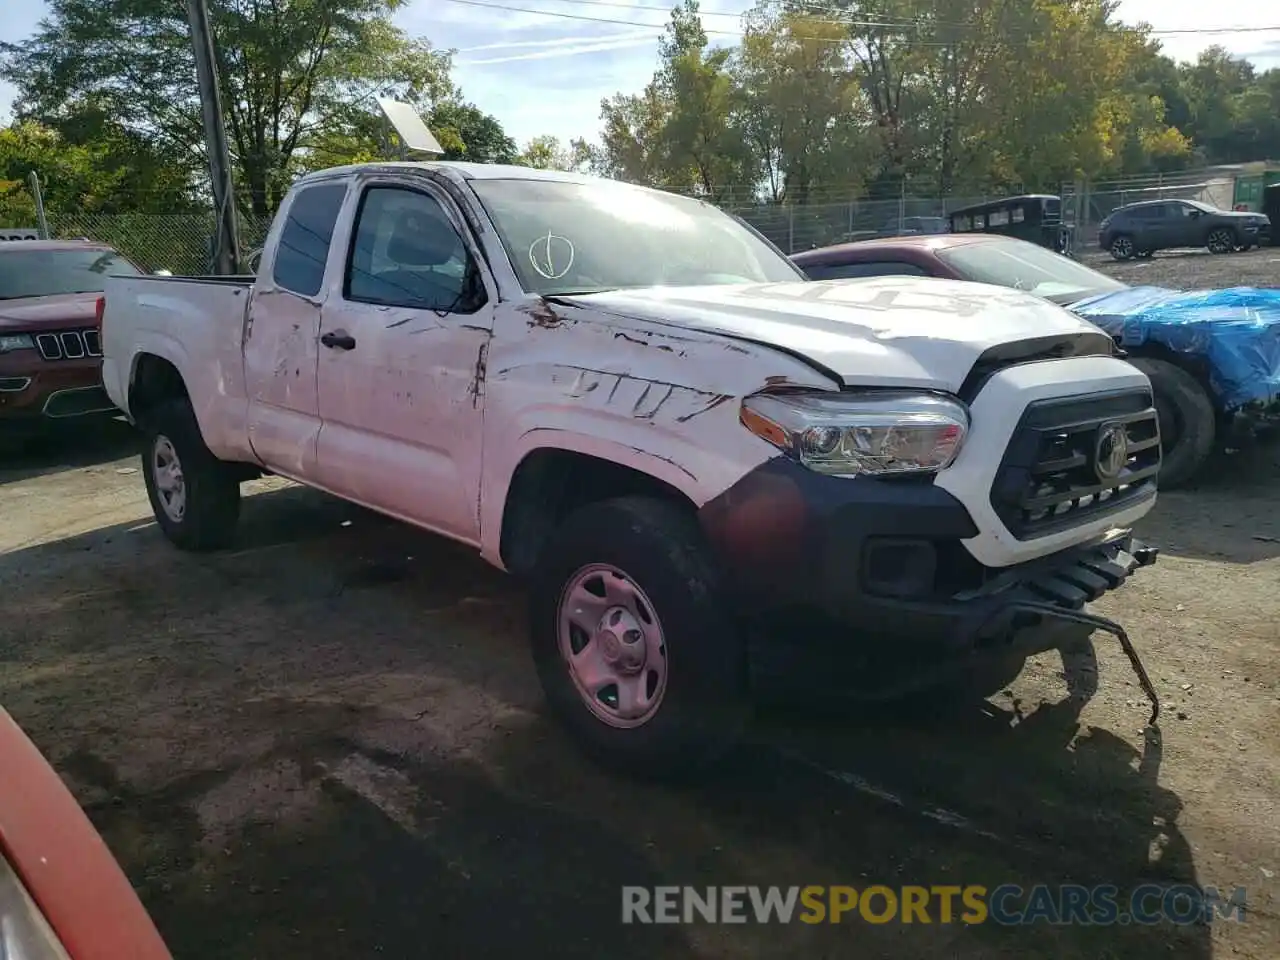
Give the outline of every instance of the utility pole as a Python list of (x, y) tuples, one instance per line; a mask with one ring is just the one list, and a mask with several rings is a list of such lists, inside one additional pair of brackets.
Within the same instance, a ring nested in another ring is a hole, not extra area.
[(40, 238), (46, 240), (51, 239), (43, 199), (42, 189), (38, 173), (32, 169), (29, 175), (28, 182), (35, 204)]
[(215, 51), (206, 0), (188, 0), (188, 14), (200, 93), (216, 220), (214, 246), (214, 270), (216, 274), (231, 275), (239, 272), (241, 259), (238, 241), (236, 209), (230, 159), (220, 96)]

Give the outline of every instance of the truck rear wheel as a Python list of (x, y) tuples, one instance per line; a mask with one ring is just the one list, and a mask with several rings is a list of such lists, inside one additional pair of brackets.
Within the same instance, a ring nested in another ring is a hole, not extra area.
[(146, 441), (142, 457), (142, 466), (147, 490), (157, 522), (169, 540), (181, 549), (195, 551), (213, 550), (227, 545), (233, 537), (240, 506), (239, 478), (231, 465), (218, 460), (205, 445), (193, 410), (187, 400), (166, 401), (147, 413), (142, 424)]
[(551, 710), (586, 751), (603, 764), (640, 776), (675, 777), (698, 770), (725, 754), (738, 739), (749, 714), (746, 653), (736, 624), (721, 601), (717, 575), (694, 519), (674, 504), (631, 496), (589, 505), (571, 514), (545, 548), (534, 574), (530, 601), (532, 654)]
[(1161, 359), (1137, 357), (1129, 361), (1146, 375), (1152, 385), (1162, 439), (1162, 463), (1158, 481), (1161, 487), (1171, 489), (1184, 485), (1192, 479), (1212, 453), (1216, 432), (1216, 417), (1212, 402), (1206, 390), (1194, 376), (1177, 365)]

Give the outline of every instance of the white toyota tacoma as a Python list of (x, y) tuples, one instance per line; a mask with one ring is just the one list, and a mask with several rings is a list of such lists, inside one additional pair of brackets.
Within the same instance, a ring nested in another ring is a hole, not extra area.
[(1127, 530), (1154, 505), (1161, 447), (1149, 383), (1098, 329), (1045, 300), (1007, 289), (918, 277), (810, 283), (775, 247), (735, 218), (696, 200), (580, 175), (489, 165), (381, 163), (325, 170), (297, 181), (276, 216), (255, 278), (111, 277), (102, 321), (106, 391), (145, 433), (144, 476), (159, 526), (177, 547), (215, 549), (233, 539), (242, 481), (269, 471), (471, 545), (487, 562), (531, 581), (530, 641), (551, 708), (590, 752), (632, 770), (665, 773), (700, 766), (735, 741), (752, 703), (767, 694), (895, 697), (921, 690), (991, 694), (1014, 677), (1028, 654), (1079, 642), (1097, 627), (1116, 633), (1148, 686), (1122, 629), (1081, 609), (1157, 556)]

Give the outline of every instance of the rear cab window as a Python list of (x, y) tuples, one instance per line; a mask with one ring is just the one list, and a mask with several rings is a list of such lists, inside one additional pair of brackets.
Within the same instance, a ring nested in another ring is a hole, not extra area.
[(118, 253), (104, 248), (24, 249), (16, 245), (0, 247), (0, 301), (38, 297), (103, 292), (108, 275), (140, 275), (139, 269)]
[(289, 206), (286, 221), (277, 244), (271, 277), (278, 288), (307, 297), (317, 296), (323, 286), (325, 267), (336, 224), (347, 190), (347, 183), (343, 181), (307, 186), (298, 191)]

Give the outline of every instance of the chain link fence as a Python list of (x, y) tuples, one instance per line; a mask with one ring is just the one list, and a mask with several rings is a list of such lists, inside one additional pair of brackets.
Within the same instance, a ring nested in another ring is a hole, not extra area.
[(904, 197), (892, 200), (870, 200), (854, 199), (827, 203), (755, 205), (723, 204), (726, 209), (748, 223), (788, 254), (844, 242), (909, 233), (928, 233), (947, 232), (947, 215), (955, 210), (998, 198), (993, 194), (988, 196), (937, 198)]
[[(82, 238), (111, 245), (147, 272), (166, 270), (178, 275), (198, 275), (211, 273), (215, 220), (212, 214), (157, 215), (153, 214), (49, 214), (48, 219), (50, 237), (61, 239)], [(239, 221), (242, 253), (246, 254), (263, 243), (271, 223), (271, 219), (240, 216)]]
[[(956, 209), (1009, 196), (1017, 191), (948, 198), (905, 196), (889, 199), (841, 198), (831, 189), (809, 204), (763, 203), (752, 199), (753, 190), (744, 188), (720, 205), (751, 225), (787, 253), (878, 236), (946, 231), (946, 216)], [(212, 214), (89, 214), (49, 213), (50, 235), (56, 238), (84, 238), (112, 245), (147, 271), (166, 270), (178, 275), (210, 273), (215, 223)], [(1231, 209), (1235, 177), (1210, 169), (1103, 182), (1062, 184), (1064, 215), (1073, 229), (1077, 246), (1095, 243), (1097, 223), (1118, 207), (1144, 199), (1196, 199), (1224, 209)], [(241, 251), (246, 256), (264, 243), (271, 219), (240, 216)]]

